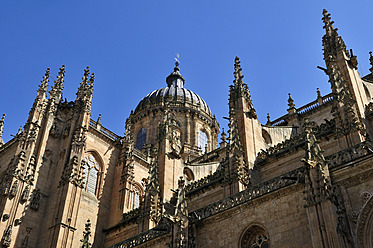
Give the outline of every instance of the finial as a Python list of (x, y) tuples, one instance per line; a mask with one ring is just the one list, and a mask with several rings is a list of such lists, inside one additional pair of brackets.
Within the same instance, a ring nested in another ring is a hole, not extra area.
[(16, 136), (17, 136), (22, 133), (22, 126), (19, 127), (21, 128), (19, 128), (17, 133)]
[(237, 84), (241, 79), (242, 81), (243, 75), (241, 75), (241, 73), (242, 69), (240, 65), (240, 61), (238, 56), (236, 56), (235, 59), (234, 69), (234, 73), (233, 73), (235, 78), (234, 81), (235, 84)]
[(88, 81), (88, 77), (90, 73), (89, 70), (89, 66), (87, 66), (85, 70), (84, 68), (84, 77), (83, 75), (82, 81), (86, 83)]
[(175, 63), (174, 71), (168, 76), (166, 78), (166, 82), (168, 86), (169, 87), (173, 86), (176, 87), (183, 88), (185, 81), (184, 77), (180, 74), (179, 69), (180, 62), (179, 59), (180, 58), (179, 54), (176, 54)]
[(99, 125), (101, 125), (101, 114), (99, 114), (96, 124)]
[(317, 98), (322, 97), (321, 94), (320, 90), (319, 89), (318, 87), (317, 90)]
[(185, 181), (183, 177), (181, 176), (180, 175), (178, 182), (178, 188), (181, 189), (184, 187), (185, 183)]
[(56, 80), (54, 81), (54, 85), (53, 85), (51, 90), (50, 93), (50, 98), (57, 99), (59, 99), (62, 95), (63, 86), (65, 71), (65, 67), (63, 64), (62, 67), (61, 67), (58, 75)]
[(271, 125), (270, 115), (271, 114), (267, 113), (267, 121), (266, 125)]
[(41, 90), (46, 91), (47, 89), (47, 85), (49, 81), (50, 72), (50, 68), (47, 68), (44, 77), (43, 75), (43, 80), (41, 81), (41, 85), (39, 86), (39, 90)]
[(289, 96), (288, 101), (288, 105), (290, 109), (291, 109), (295, 107), (294, 101), (291, 96), (291, 93), (288, 93)]
[(325, 24), (323, 28), (326, 29), (326, 34), (328, 35), (332, 35), (333, 31), (337, 31), (339, 29), (334, 29), (333, 25), (334, 21), (331, 21), (330, 15), (331, 16), (327, 11), (326, 9), (323, 9), (323, 17), (322, 19), (324, 23)]
[(2, 116), (2, 117), (0, 121), (0, 146), (4, 144), (4, 142), (2, 138), (4, 127), (4, 120), (6, 115), (5, 112)]
[(60, 71), (59, 72), (59, 76), (58, 74), (57, 81), (59, 79), (63, 81), (63, 78), (65, 74), (65, 65), (61, 65), (63, 66), (59, 69)]
[(226, 134), (224, 130), (224, 128), (222, 128), (221, 139), (222, 142), (220, 143), (226, 143)]
[(180, 69), (178, 68), (180, 63), (179, 60), (180, 57), (179, 54), (176, 54), (175, 62), (176, 60), (175, 65), (174, 71), (176, 71)]
[(371, 68), (368, 70), (372, 71), (370, 72), (373, 73), (373, 55), (371, 50), (369, 53), (370, 55), (369, 61), (370, 59)]

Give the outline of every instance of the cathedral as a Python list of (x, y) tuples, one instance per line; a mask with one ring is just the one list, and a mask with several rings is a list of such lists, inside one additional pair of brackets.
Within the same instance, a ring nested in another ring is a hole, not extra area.
[(228, 130), (222, 129), (205, 101), (198, 94), (187, 89), (177, 61), (173, 70), (166, 78), (165, 85), (145, 96), (127, 118), (123, 137), (106, 128), (100, 117), (96, 120), (91, 119), (91, 107), (95, 76), (86, 67), (74, 101), (62, 100), (65, 69), (62, 65), (54, 83), (49, 86), (50, 70), (46, 70), (25, 124), (11, 140), (4, 142), (2, 136), (6, 123), (5, 113), (0, 120), (0, 247), (5, 248), (105, 248), (159, 247), (180, 248), (267, 248), (271, 247), (308, 248), (373, 248), (373, 144), (370, 140), (373, 135), (373, 56), (370, 51), (370, 74), (359, 75), (357, 57), (347, 47), (327, 11), (323, 10), (322, 17), (325, 33), (322, 39), (325, 68), (319, 67), (329, 78), (331, 93), (323, 96), (317, 88), (315, 100), (297, 108), (289, 93), (287, 113), (273, 120), (268, 116), (266, 124), (259, 121), (238, 57), (234, 58), (233, 82), (227, 90), (229, 111)]

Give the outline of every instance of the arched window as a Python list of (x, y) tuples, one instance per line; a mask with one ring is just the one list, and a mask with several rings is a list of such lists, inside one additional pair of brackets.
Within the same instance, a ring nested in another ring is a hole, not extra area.
[(140, 190), (139, 188), (135, 186), (133, 191), (131, 193), (130, 204), (130, 208), (131, 210), (134, 209), (138, 208), (140, 205), (141, 195)]
[(99, 164), (96, 160), (93, 155), (89, 155), (83, 160), (85, 161), (84, 168), (84, 189), (89, 192), (93, 194), (97, 195), (98, 182)]
[(206, 153), (207, 152), (208, 144), (208, 139), (207, 135), (204, 131), (200, 131), (199, 133), (198, 140), (198, 146), (202, 151), (202, 153)]
[(241, 248), (269, 248), (269, 237), (266, 231), (261, 227), (257, 225), (254, 225), (247, 229), (242, 237), (241, 242)]
[(136, 147), (138, 150), (142, 150), (144, 144), (146, 144), (147, 129), (145, 128), (141, 128), (137, 135), (136, 143)]

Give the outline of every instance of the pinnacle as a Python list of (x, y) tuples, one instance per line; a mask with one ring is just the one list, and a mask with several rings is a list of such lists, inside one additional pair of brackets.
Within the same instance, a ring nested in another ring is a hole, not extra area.
[(44, 76), (43, 77), (43, 81), (42, 79), (40, 86), (39, 84), (39, 88), (38, 92), (46, 92), (47, 90), (49, 80), (50, 72), (50, 68), (47, 68)]
[(370, 72), (373, 73), (373, 55), (371, 51), (369, 52), (370, 56), (369, 61), (370, 59), (371, 68), (368, 70), (372, 71)]
[(295, 107), (294, 101), (291, 96), (291, 93), (288, 93), (289, 96), (288, 101), (288, 105), (290, 109), (291, 109)]
[(323, 13), (323, 17), (322, 19), (324, 23), (325, 24), (323, 28), (326, 29), (326, 34), (330, 36), (334, 33), (332, 32), (335, 32), (339, 29), (335, 29), (333, 26), (334, 21), (331, 21), (330, 15), (331, 16), (327, 11), (328, 10), (324, 9), (322, 15)]

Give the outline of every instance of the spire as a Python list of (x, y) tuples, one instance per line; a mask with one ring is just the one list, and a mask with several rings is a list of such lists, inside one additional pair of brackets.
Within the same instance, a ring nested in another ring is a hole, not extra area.
[(241, 74), (242, 69), (240, 65), (240, 62), (239, 57), (236, 56), (235, 58), (234, 71), (234, 78), (235, 78), (233, 82), (234, 82), (235, 85), (242, 85), (243, 83), (243, 81), (242, 80), (244, 76), (242, 75)]
[(89, 76), (90, 74), (89, 67), (88, 65), (84, 71), (84, 74), (82, 78), (82, 82), (81, 83), (77, 93), (76, 92), (77, 98), (78, 99), (83, 99), (84, 97), (84, 96), (92, 94), (93, 92), (94, 73), (92, 73), (90, 79)]
[(288, 101), (289, 110), (288, 108), (288, 114), (292, 114), (296, 113), (296, 109), (295, 106), (294, 101), (291, 96), (291, 93), (288, 93), (289, 96)]
[(230, 96), (229, 101), (233, 101), (237, 100), (242, 97), (246, 100), (248, 110), (247, 111), (245, 110), (252, 118), (256, 119), (257, 117), (255, 109), (253, 107), (250, 94), (249, 89), (247, 84), (243, 82), (243, 77), (244, 77), (241, 73), (242, 69), (240, 65), (240, 62), (239, 57), (235, 56), (234, 71), (234, 76), (233, 85), (230, 86)]
[(183, 88), (185, 81), (184, 77), (180, 74), (179, 69), (180, 62), (179, 61), (179, 56), (177, 53), (177, 58), (175, 58), (176, 62), (175, 63), (174, 71), (166, 78), (166, 80), (168, 87), (176, 87)]
[(49, 80), (50, 72), (50, 68), (47, 68), (45, 75), (43, 77), (43, 81), (42, 79), (40, 86), (39, 84), (38, 94), (43, 94), (47, 92), (47, 89)]
[(371, 51), (369, 52), (370, 56), (370, 59), (369, 57), (371, 68), (368, 70), (370, 70), (372, 74), (373, 72), (373, 55)]
[(323, 28), (326, 30), (326, 35), (331, 36), (335, 34), (338, 29), (335, 29), (333, 26), (334, 21), (331, 21), (330, 15), (326, 9), (323, 9), (323, 17), (322, 19), (324, 23), (325, 24)]
[(54, 81), (54, 85), (53, 85), (51, 90), (50, 91), (50, 98), (53, 98), (58, 104), (62, 96), (63, 85), (65, 73), (65, 67), (63, 64), (62, 67), (61, 67), (58, 75), (56, 81)]
[(0, 121), (0, 145), (1, 147), (4, 143), (4, 142), (2, 138), (4, 127), (4, 120), (6, 115), (5, 112), (2, 116), (1, 120)]
[(337, 59), (337, 52), (339, 51), (343, 51), (346, 55), (346, 56), (350, 57), (348, 51), (346, 50), (346, 46), (342, 38), (338, 35), (337, 31), (338, 29), (333, 27), (333, 21), (331, 21), (330, 14), (324, 8), (323, 13), (323, 17), (322, 19), (324, 23), (324, 28), (326, 32), (322, 39), (324, 48), (324, 59), (328, 66), (328, 62), (333, 61)]

